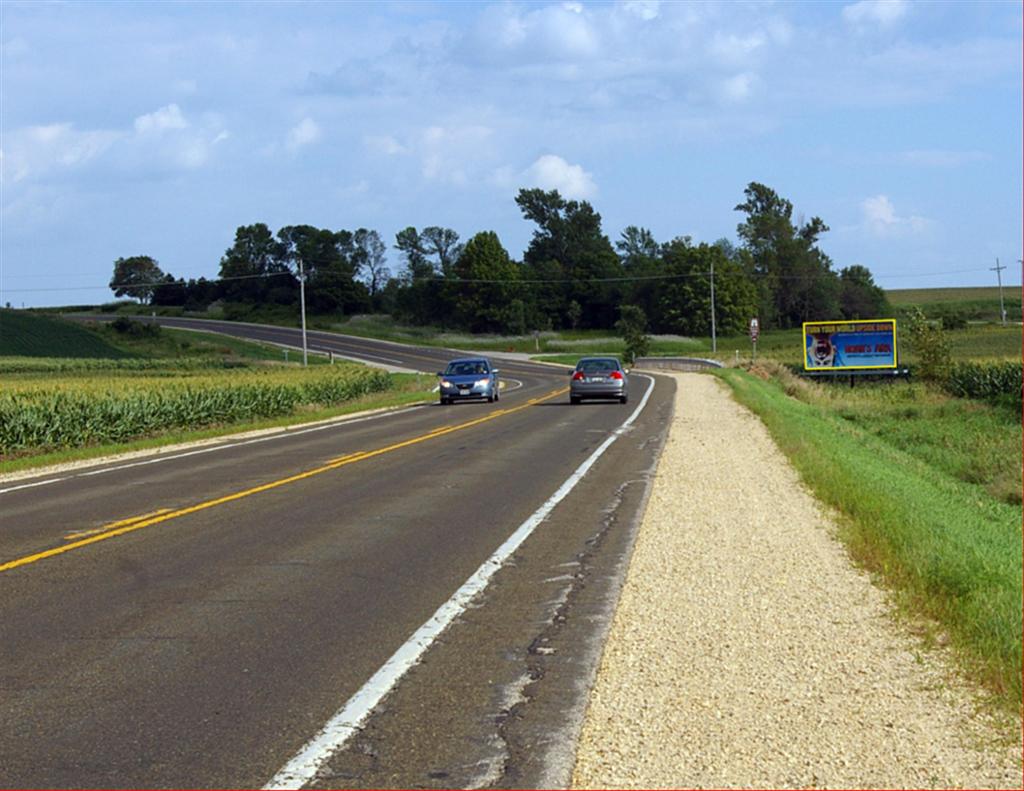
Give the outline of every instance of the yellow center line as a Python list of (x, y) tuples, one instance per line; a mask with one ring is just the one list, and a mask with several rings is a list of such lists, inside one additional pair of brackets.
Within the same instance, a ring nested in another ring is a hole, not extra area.
[(91, 530), (86, 530), (69, 534), (63, 537), (66, 540), (72, 540), (105, 532), (106, 531), (135, 523), (151, 517), (167, 513), (172, 509), (164, 508), (149, 513), (106, 524), (99, 528)]
[(566, 392), (568, 388), (561, 388), (516, 407), (494, 411), (482, 417), (463, 423), (439, 428), (425, 434), (371, 451), (348, 454), (306, 471), (228, 495), (172, 511), (163, 508), (160, 512), (110, 523), (104, 532), (84, 537), (71, 543), (39, 552), (0, 564), (0, 573), (118, 536), (260, 493), (303, 480), (348, 465), (484, 423), (497, 418), (524, 410), (535, 404)]

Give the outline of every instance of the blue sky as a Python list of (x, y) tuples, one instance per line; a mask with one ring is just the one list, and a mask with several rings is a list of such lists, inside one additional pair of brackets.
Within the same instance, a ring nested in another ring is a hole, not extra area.
[[(820, 241), (837, 268), (865, 264), (885, 289), (995, 284), (996, 257), (1005, 265), (1004, 283), (1020, 284), (1022, 230), (1022, 5), (1017, 2), (652, 2), (320, 2), (4, 2), (0, 3), (1, 301), (34, 306), (107, 302), (114, 259), (149, 254), (174, 276), (213, 278), (238, 226), (262, 221), (274, 229), (299, 222), (336, 229), (373, 228), (390, 245), (405, 226), (446, 225), (466, 239), (492, 229), (513, 257), (520, 260), (533, 230), (513, 202), (519, 187), (540, 187), (592, 202), (613, 242), (629, 224), (648, 227), (660, 242), (685, 234), (697, 241), (735, 240), (744, 187), (762, 181), (793, 202), (795, 216), (820, 216), (832, 228)], [(392, 249), (388, 265), (396, 273), (402, 264)]]

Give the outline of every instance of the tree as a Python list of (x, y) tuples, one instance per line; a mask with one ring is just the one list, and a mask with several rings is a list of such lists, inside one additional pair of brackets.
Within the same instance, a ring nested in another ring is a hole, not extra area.
[(710, 273), (713, 266), (715, 274), (715, 313), (717, 330), (725, 334), (744, 332), (750, 318), (757, 314), (758, 306), (757, 289), (740, 263), (727, 258), (721, 246), (703, 244), (693, 247), (688, 237), (680, 237), (662, 247), (663, 272), (676, 276), (659, 284), (657, 291), (656, 312), (652, 321), (655, 331), (693, 336), (707, 336), (711, 334), (711, 292)]
[(602, 233), (600, 216), (587, 201), (565, 201), (556, 190), (522, 189), (515, 199), (525, 218), (538, 224), (524, 258), (528, 279), (563, 281), (539, 286), (535, 298), (538, 307), (555, 326), (565, 327), (572, 323), (567, 308), (573, 299), (581, 305), (580, 325), (584, 327), (609, 327), (614, 322), (616, 307), (621, 300), (622, 285), (613, 281), (623, 275), (623, 268), (607, 236)]
[(907, 312), (906, 329), (906, 337), (917, 359), (912, 371), (923, 379), (941, 383), (948, 379), (951, 366), (951, 343), (940, 322), (929, 321), (918, 306), (914, 306)]
[(437, 257), (437, 269), (442, 275), (447, 276), (451, 273), (452, 268), (462, 252), (464, 246), (459, 243), (459, 235), (454, 230), (435, 226), (427, 226), (421, 234), (421, 243), (426, 255), (433, 255)]
[(276, 292), (278, 301), (290, 302), (297, 299), (297, 281), (287, 275), (289, 271), (286, 256), (286, 246), (279, 240), (275, 239), (269, 227), (262, 223), (237, 227), (233, 245), (226, 251), (220, 262), (221, 292), (226, 301), (256, 304), (267, 301), (271, 292)]
[(278, 231), (278, 238), (285, 247), (287, 259), (292, 265), (294, 273), (298, 274), (300, 263), (306, 278), (306, 296), (307, 304), (313, 312), (328, 314), (336, 313), (350, 314), (367, 309), (369, 305), (369, 294), (365, 285), (354, 280), (360, 266), (356, 260), (359, 256), (354, 233), (344, 230), (335, 232), (306, 225), (284, 227)]
[(155, 259), (149, 256), (134, 256), (127, 258), (118, 258), (114, 263), (114, 270), (109, 286), (113, 290), (116, 297), (127, 296), (138, 299), (140, 303), (145, 303), (150, 301), (157, 286), (165, 280), (165, 275), (158, 265)]
[(519, 307), (510, 308), (516, 294), (516, 284), (519, 279), (518, 268), (501, 244), (496, 232), (480, 232), (468, 242), (453, 267), (455, 295), (454, 302), (456, 318), (460, 325), (474, 332), (503, 331), (516, 323), (523, 324)]
[(625, 359), (628, 364), (633, 365), (637, 358), (645, 355), (649, 352), (650, 338), (646, 333), (647, 320), (642, 309), (634, 305), (623, 305), (620, 309), (620, 319), (616, 322), (615, 327), (623, 337), (625, 345)]
[(622, 232), (621, 239), (614, 244), (624, 267), (628, 271), (642, 266), (646, 263), (656, 259), (660, 248), (649, 230), (630, 225)]
[(368, 288), (371, 302), (375, 302), (381, 289), (390, 277), (390, 270), (386, 267), (385, 258), (386, 248), (377, 231), (360, 228), (354, 232), (353, 237), (354, 250), (353, 261), (356, 273), (362, 273)]
[(843, 319), (879, 318), (889, 315), (891, 308), (883, 290), (875, 284), (871, 272), (865, 267), (858, 264), (842, 269), (839, 275), (840, 287), (839, 298)]
[(817, 247), (818, 237), (830, 229), (821, 219), (816, 217), (801, 225), (794, 225), (792, 218), (792, 204), (763, 184), (751, 182), (745, 190), (746, 201), (736, 206), (734, 210), (747, 212), (747, 219), (737, 227), (738, 233), (744, 243), (751, 274), (758, 279), (761, 292), (761, 316), (766, 326), (793, 327), (806, 320), (829, 318), (839, 314), (839, 286), (837, 277), (831, 268), (831, 260)]

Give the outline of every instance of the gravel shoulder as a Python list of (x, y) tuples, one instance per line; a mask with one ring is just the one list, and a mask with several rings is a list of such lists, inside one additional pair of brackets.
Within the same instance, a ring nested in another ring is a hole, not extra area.
[(677, 373), (676, 408), (579, 738), (573, 788), (872, 788), (1022, 788), (1020, 725), (994, 721), (940, 650), (928, 651), (897, 621), (883, 591), (854, 566), (835, 535), (835, 522), (802, 484), (759, 420), (732, 399), (725, 385), (711, 376)]

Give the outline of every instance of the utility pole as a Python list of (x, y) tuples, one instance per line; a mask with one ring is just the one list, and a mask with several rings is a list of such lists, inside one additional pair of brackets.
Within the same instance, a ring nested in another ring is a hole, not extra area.
[(1002, 324), (1005, 327), (1007, 323), (1006, 312), (1003, 299), (1003, 292), (1001, 280), (1001, 271), (1007, 267), (1001, 266), (998, 257), (996, 259), (996, 267), (990, 269), (990, 271), (996, 271), (999, 287), (1000, 301), (1000, 305)]
[(714, 269), (714, 260), (713, 257), (711, 261), (710, 278), (711, 315), (712, 352), (715, 353), (717, 350), (715, 311)]
[(298, 260), (299, 268), (300, 294), (302, 338), (303, 358), (303, 365), (305, 368), (308, 364), (307, 341), (305, 301), (305, 291), (304, 287), (305, 279), (303, 264), (301, 256)]

